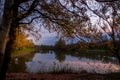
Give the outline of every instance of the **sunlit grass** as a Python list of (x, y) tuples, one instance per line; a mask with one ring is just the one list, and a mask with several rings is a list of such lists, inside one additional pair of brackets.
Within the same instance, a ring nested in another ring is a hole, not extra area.
[(18, 57), (26, 55), (32, 52), (36, 51), (36, 49), (34, 48), (22, 48), (24, 49), (16, 50), (12, 53), (11, 57)]

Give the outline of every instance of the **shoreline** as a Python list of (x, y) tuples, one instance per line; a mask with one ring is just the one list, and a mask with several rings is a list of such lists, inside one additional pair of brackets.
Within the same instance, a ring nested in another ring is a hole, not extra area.
[[(97, 74), (93, 73), (95, 74), (90, 73), (86, 73), (82, 72), (83, 73), (75, 74), (70, 73), (72, 74), (67, 73), (69, 74), (64, 73), (66, 74), (56, 74), (42, 73), (37, 74), (27, 73), (7, 73), (6, 76), (6, 80), (120, 80), (120, 76), (119, 76), (120, 73), (115, 73), (103, 74)], [(114, 75), (110, 77), (111, 74), (114, 74)], [(119, 75), (115, 75), (117, 74)]]

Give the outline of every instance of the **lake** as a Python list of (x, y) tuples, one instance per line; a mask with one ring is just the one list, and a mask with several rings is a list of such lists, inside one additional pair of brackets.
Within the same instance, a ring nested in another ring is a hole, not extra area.
[(23, 57), (17, 57), (13, 59), (12, 58), (9, 69), (8, 73), (9, 72), (20, 72), (37, 73), (48, 73), (59, 72), (63, 73), (61, 72), (80, 73), (81, 71), (85, 71), (93, 73), (102, 73), (119, 72), (120, 70), (120, 66), (117, 64), (118, 62), (116, 58), (112, 56), (107, 56), (106, 54), (106, 56), (101, 54), (93, 53), (88, 54), (84, 53), (72, 52), (58, 52), (51, 51), (47, 52), (41, 52), (32, 54), (32, 53)]

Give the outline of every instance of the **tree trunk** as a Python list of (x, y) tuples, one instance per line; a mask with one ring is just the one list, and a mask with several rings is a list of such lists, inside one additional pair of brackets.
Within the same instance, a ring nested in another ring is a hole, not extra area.
[(119, 46), (118, 48), (114, 50), (114, 53), (120, 64), (120, 51)]
[[(4, 55), (6, 46), (8, 40), (8, 36), (10, 25), (9, 21), (10, 22), (9, 20), (8, 20), (4, 22), (2, 26), (6, 25), (5, 26), (4, 32), (3, 30), (0, 30), (0, 71), (1, 73), (1, 69)], [(6, 24), (6, 22), (7, 22), (7, 23)]]
[(18, 7), (12, 8), (14, 7), (12, 7), (15, 2), (16, 1), (18, 0), (5, 0), (4, 9), (4, 11), (2, 21), (2, 26), (0, 28), (0, 80), (4, 80), (5, 78), (5, 74), (7, 70), (9, 62), (10, 62), (10, 57), (12, 46), (14, 40), (13, 38), (15, 37), (14, 34), (15, 27), (19, 27), (17, 26), (18, 24), (18, 20), (16, 20), (17, 13), (18, 9)]
[(116, 34), (115, 29), (116, 23), (114, 22), (116, 22), (115, 18), (117, 10), (116, 12), (115, 7), (116, 6), (112, 6), (113, 10), (113, 23), (111, 27), (112, 31), (112, 41), (114, 49), (113, 50), (114, 55), (115, 55), (119, 62), (120, 64), (120, 52), (119, 48), (120, 50), (120, 45), (119, 41), (116, 40), (116, 37), (115, 32)]
[(14, 47), (12, 47), (14, 42), (16, 38), (15, 32), (17, 27), (18, 27), (18, 21), (16, 20), (15, 22), (14, 20), (11, 26), (9, 34), (9, 38), (10, 38), (6, 46), (6, 48), (4, 58), (2, 68), (2, 72), (1, 70), (2, 74), (1, 76), (2, 76), (0, 80), (5, 80), (5, 75), (8, 69), (9, 64), (11, 60), (11, 55), (13, 48)]
[(11, 25), (12, 19), (8, 17), (11, 16), (10, 7), (12, 6), (12, 2), (11, 1), (13, 0), (6, 0), (4, 6), (4, 11), (2, 19), (2, 23), (0, 27), (0, 71), (1, 73), (1, 68), (3, 63), (4, 55), (7, 42), (9, 38), (8, 39), (9, 35), (8, 37), (10, 27)]

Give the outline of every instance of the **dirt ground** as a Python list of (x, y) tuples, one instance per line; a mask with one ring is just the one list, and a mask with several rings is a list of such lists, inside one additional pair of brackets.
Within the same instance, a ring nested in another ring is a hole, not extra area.
[[(7, 73), (6, 76), (6, 80), (113, 80), (109, 78), (109, 79), (105, 76), (104, 75), (96, 74), (85, 73), (75, 74), (35, 74), (21, 73)], [(120, 80), (119, 78), (118, 80)]]

